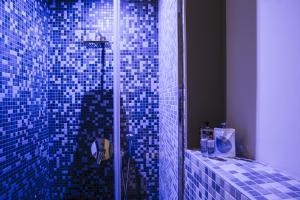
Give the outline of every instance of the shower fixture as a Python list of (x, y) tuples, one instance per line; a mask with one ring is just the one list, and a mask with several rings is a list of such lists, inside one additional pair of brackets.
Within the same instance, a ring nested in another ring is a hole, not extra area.
[(108, 41), (105, 36), (102, 36), (98, 31), (94, 38), (89, 38), (88, 40), (84, 40), (80, 42), (88, 48), (99, 48), (102, 50), (99, 56), (99, 58), (101, 59), (102, 69), (101, 67), (100, 84), (100, 90), (103, 91), (104, 76), (105, 70), (104, 68), (105, 64), (105, 52), (106, 48), (111, 48), (111, 42)]
[(98, 31), (94, 38), (90, 38), (86, 40), (83, 40), (82, 43), (88, 47), (93, 48), (98, 48), (96, 47), (105, 48), (110, 48), (111, 46), (111, 42), (107, 40), (105, 36), (102, 36)]
[(111, 158), (113, 154), (113, 147), (111, 143), (108, 139), (100, 138), (98, 138), (92, 143), (91, 148), (91, 153), (93, 157), (97, 160), (97, 164), (100, 165), (103, 160), (107, 160)]
[(127, 163), (125, 162), (127, 165), (125, 170), (125, 167), (122, 171), (122, 186), (124, 194), (124, 200), (127, 200), (128, 189), (129, 177), (130, 169), (131, 157), (133, 154), (132, 149), (133, 151), (132, 146), (133, 134), (127, 134), (126, 136), (128, 147), (127, 154), (127, 158), (126, 160), (125, 157), (125, 152), (123, 152), (122, 156), (122, 160), (126, 161), (127, 160)]

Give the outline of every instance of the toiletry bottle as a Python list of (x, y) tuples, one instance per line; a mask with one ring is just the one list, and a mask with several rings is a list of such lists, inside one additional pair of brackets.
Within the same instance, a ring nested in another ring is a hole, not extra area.
[(208, 155), (209, 157), (213, 157), (214, 156), (215, 148), (215, 142), (213, 132), (210, 132), (208, 137), (207, 144)]
[(222, 122), (221, 124), (221, 128), (226, 128), (226, 122)]
[(208, 151), (207, 146), (208, 136), (210, 128), (209, 126), (209, 122), (205, 122), (205, 124), (204, 128), (201, 128), (200, 131), (200, 150), (203, 156), (207, 156)]
[(203, 155), (206, 156), (207, 152), (207, 136), (206, 132), (201, 129), (200, 138), (200, 150)]

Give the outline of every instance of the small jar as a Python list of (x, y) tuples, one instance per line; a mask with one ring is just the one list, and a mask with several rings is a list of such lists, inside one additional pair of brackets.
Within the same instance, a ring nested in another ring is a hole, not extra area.
[(200, 141), (200, 150), (203, 155), (207, 154), (208, 150), (207, 147), (207, 143), (208, 139), (206, 138), (201, 138)]
[(213, 156), (215, 151), (215, 140), (213, 139), (208, 139), (207, 142), (207, 148), (208, 154), (209, 156)]
[(200, 129), (200, 150), (203, 156), (207, 156), (208, 152), (208, 148), (207, 144), (208, 140), (208, 137), (213, 131), (214, 130), (209, 127), (209, 122), (205, 122), (205, 126), (204, 127)]

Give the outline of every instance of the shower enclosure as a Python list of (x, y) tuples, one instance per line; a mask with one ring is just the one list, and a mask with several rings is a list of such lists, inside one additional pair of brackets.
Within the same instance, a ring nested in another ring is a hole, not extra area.
[(31, 0), (5, 0), (0, 2), (0, 183), (0, 199), (158, 199), (158, 131), (158, 17), (158, 0)]
[[(51, 193), (61, 197), (80, 198), (115, 199), (135, 199), (156, 198), (158, 182), (158, 126), (158, 77), (157, 12), (157, 1), (105, 0), (81, 1), (53, 1), (50, 7), (50, 52), (53, 52), (55, 60), (50, 59), (50, 79), (55, 80), (53, 94), (60, 88), (68, 98), (68, 94), (75, 95), (75, 101), (65, 113), (66, 117), (57, 123), (61, 118), (62, 113), (57, 113), (50, 122), (50, 127), (65, 124), (52, 132), (67, 130), (67, 134), (62, 136), (65, 141), (74, 141), (65, 152), (60, 144), (50, 147), (50, 152), (54, 152), (50, 159), (50, 167), (54, 176)], [(78, 121), (77, 117), (70, 117), (70, 111), (77, 111), (79, 115), (79, 128), (76, 127)], [(53, 106), (49, 113), (55, 112), (55, 108), (60, 106), (55, 100), (50, 102)], [(113, 152), (111, 158), (107, 153), (110, 144), (113, 148)], [(70, 79), (70, 85), (57, 82)], [(66, 165), (64, 170), (61, 166), (56, 167), (58, 162)], [(64, 142), (54, 134), (54, 139)], [(66, 104), (64, 99), (59, 103)], [(72, 167), (66, 167), (69, 162)], [(50, 90), (53, 88), (50, 81)], [(70, 138), (75, 137), (75, 141)]]

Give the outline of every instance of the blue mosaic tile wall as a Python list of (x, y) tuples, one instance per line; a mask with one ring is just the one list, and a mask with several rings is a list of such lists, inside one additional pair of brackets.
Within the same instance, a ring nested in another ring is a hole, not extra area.
[(0, 3), (0, 199), (31, 199), (35, 198), (43, 199), (48, 195), (47, 191), (48, 163), (47, 159), (48, 151), (48, 132), (47, 109), (47, 22), (48, 13), (46, 1), (26, 0), (28, 1), (18, 0), (13, 1), (3, 0)]
[(158, 128), (159, 124), (158, 115), (159, 96), (158, 85), (158, 16), (158, 0), (122, 0), (121, 3), (121, 99), (123, 128), (122, 133), (124, 135), (130, 133), (134, 135), (133, 140), (133, 152), (132, 156), (137, 173), (136, 181), (138, 189), (131, 189), (137, 193), (135, 198), (142, 199), (158, 199), (158, 153)]
[(159, 77), (159, 108), (160, 112), (159, 131), (159, 194), (160, 199), (178, 199), (178, 124), (178, 48), (177, 25), (177, 0), (167, 0), (165, 1), (160, 1), (159, 6), (159, 50), (160, 54), (159, 63), (160, 68)]
[[(0, 148), (1, 198), (46, 198), (113, 199), (113, 173), (112, 160), (104, 162), (98, 167), (89, 152), (91, 142), (97, 137), (105, 137), (112, 141), (113, 121), (112, 84), (112, 65), (113, 53), (110, 44), (104, 48), (91, 46), (81, 43), (85, 40), (93, 40), (101, 35), (112, 41), (112, 0), (79, 1), (50, 1), (30, 1), (2, 1), (0, 8), (0, 44), (1, 58), (0, 79), (1, 83), (0, 98)], [(122, 28), (121, 39), (121, 62), (122, 148), (131, 158), (131, 179), (129, 183), (129, 197), (141, 199), (158, 199), (158, 27), (158, 2), (153, 0), (145, 1), (127, 1), (121, 3), (121, 24)], [(125, 134), (133, 134), (133, 150), (128, 152)]]
[(238, 159), (226, 158), (221, 160), (216, 158), (212, 159), (205, 157), (203, 157), (199, 151), (186, 150), (185, 155), (185, 199), (189, 200), (194, 199), (232, 200), (280, 200), (286, 199), (293, 200), (300, 199), (300, 181), (297, 180), (269, 166), (247, 159)]
[(49, 106), (49, 163), (51, 194), (52, 199), (63, 198), (92, 199), (113, 199), (113, 160), (103, 161), (99, 167), (91, 155), (90, 146), (96, 137), (106, 138), (113, 142), (113, 120), (112, 61), (113, 57), (111, 45), (103, 46), (91, 46), (83, 43), (83, 41), (95, 40), (99, 39), (100, 35), (110, 41), (112, 40), (112, 31), (113, 9), (112, 0), (106, 1), (82, 1), (57, 1), (49, 4), (50, 11), (49, 24), (50, 41), (49, 48), (49, 74), (48, 78), (49, 90), (48, 96)]
[[(113, 199), (113, 171), (112, 160), (104, 162), (98, 167), (90, 154), (90, 145), (96, 137), (104, 137), (113, 141), (112, 135), (113, 131), (112, 127), (113, 123), (112, 72), (113, 68), (112, 63), (113, 53), (111, 47), (97, 48), (84, 45), (80, 41), (87, 40), (92, 40), (100, 34), (111, 42), (112, 38), (113, 7), (112, 1), (87, 1), (59, 1), (50, 4), (49, 31), (50, 35), (49, 54), (49, 132), (50, 136), (49, 149), (49, 168), (51, 176), (51, 193), (53, 198), (86, 198)], [(158, 52), (157, 1), (121, 1), (121, 115), (122, 129), (121, 134), (123, 151), (127, 152), (127, 141), (125, 135), (129, 133), (133, 134), (133, 147), (130, 153), (131, 160), (129, 188), (128, 194), (130, 198), (147, 199), (158, 199)]]

